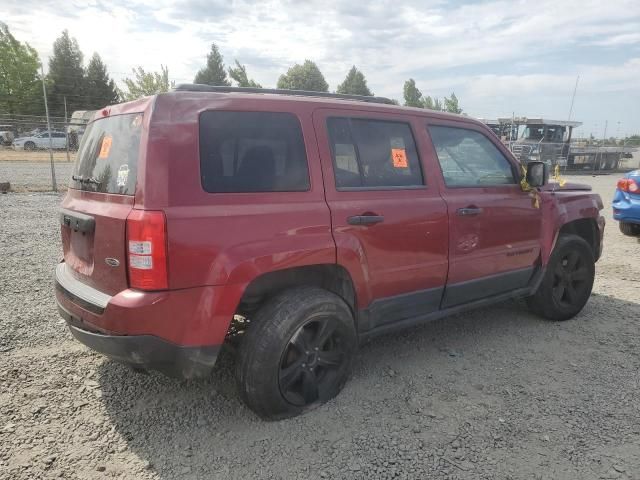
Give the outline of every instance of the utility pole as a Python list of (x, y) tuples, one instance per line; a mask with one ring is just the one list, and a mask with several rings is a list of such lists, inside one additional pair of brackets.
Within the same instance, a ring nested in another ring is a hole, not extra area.
[(41, 75), (45, 107), (45, 111), (47, 120), (47, 124), (49, 139), (49, 144), (50, 162), (51, 168), (52, 190), (57, 193), (57, 187), (55, 171), (53, 156), (53, 147), (51, 127), (49, 113), (47, 98), (46, 90), (44, 73), (42, 63), (41, 66)]
[(572, 120), (571, 119), (574, 103), (575, 98), (579, 80), (579, 74), (576, 79), (576, 83), (575, 84), (571, 101), (569, 113), (568, 117), (568, 121)]
[(66, 149), (66, 154), (67, 162), (70, 162), (69, 145), (69, 125), (67, 117), (67, 108), (66, 95), (62, 98), (64, 98), (64, 102), (65, 122), (65, 127)]

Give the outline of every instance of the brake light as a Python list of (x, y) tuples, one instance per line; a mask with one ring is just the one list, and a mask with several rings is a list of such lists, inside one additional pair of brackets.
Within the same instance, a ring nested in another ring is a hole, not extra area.
[(164, 213), (160, 211), (132, 210), (128, 216), (126, 224), (127, 240), (127, 253), (129, 281), (130, 287), (145, 290), (160, 290), (168, 288), (166, 219)]
[(618, 180), (617, 184), (617, 188), (625, 192), (636, 193), (640, 192), (640, 187), (636, 181), (632, 179), (623, 178), (623, 179)]

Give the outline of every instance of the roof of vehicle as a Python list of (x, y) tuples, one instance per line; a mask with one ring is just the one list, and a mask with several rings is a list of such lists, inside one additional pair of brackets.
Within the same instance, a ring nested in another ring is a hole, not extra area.
[(211, 93), (244, 93), (267, 94), (272, 94), (288, 96), (295, 96), (312, 97), (329, 98), (345, 100), (353, 100), (371, 103), (378, 103), (394, 105), (393, 101), (385, 97), (370, 96), (346, 94), (288, 89), (271, 89), (248, 87), (238, 87), (214, 86), (199, 84), (179, 84), (172, 91), (206, 92)]
[[(203, 85), (181, 84), (168, 92), (142, 98), (128, 102), (109, 106), (95, 111), (91, 121), (107, 116), (119, 114), (138, 113), (150, 108), (155, 109), (171, 103), (183, 101), (200, 102), (226, 100), (243, 101), (247, 102), (266, 101), (290, 102), (294, 108), (306, 105), (313, 108), (330, 108), (347, 107), (354, 110), (363, 110), (390, 113), (418, 115), (424, 117), (449, 121), (464, 122), (487, 127), (477, 120), (468, 116), (414, 107), (400, 106), (383, 97), (368, 97), (353, 95), (330, 94), (325, 92), (317, 92), (268, 89), (260, 89), (236, 87), (214, 87)], [(202, 106), (207, 109), (207, 104)]]
[[(425, 117), (440, 118), (447, 120), (465, 121), (470, 123), (482, 124), (475, 119), (467, 116), (421, 108), (396, 105), (390, 99), (383, 97), (372, 97), (356, 95), (345, 95), (322, 92), (276, 89), (264, 89), (237, 87), (222, 87), (193, 84), (181, 84), (170, 91), (156, 96), (164, 98), (173, 97), (177, 99), (182, 98), (200, 98), (246, 100), (254, 101), (259, 100), (276, 100), (286, 102), (304, 103), (327, 107), (347, 106), (362, 110), (383, 110), (392, 113), (405, 113), (418, 114)], [(154, 97), (145, 97), (148, 101)], [(135, 102), (142, 102), (142, 99)]]
[(554, 120), (542, 118), (516, 117), (514, 118), (500, 118), (498, 119), (500, 123), (508, 124), (512, 123), (518, 125), (546, 125), (559, 126), (578, 127), (582, 125), (582, 122), (561, 120)]

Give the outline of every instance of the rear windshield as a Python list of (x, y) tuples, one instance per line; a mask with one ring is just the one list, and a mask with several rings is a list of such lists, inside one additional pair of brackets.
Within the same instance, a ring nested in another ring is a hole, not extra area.
[(128, 195), (133, 195), (135, 191), (142, 124), (142, 113), (113, 116), (96, 120), (88, 125), (82, 137), (71, 181), (71, 187), (78, 189), (95, 192)]

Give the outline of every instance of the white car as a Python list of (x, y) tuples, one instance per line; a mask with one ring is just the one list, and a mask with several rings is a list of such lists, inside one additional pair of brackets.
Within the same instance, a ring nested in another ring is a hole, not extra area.
[[(49, 133), (45, 131), (34, 135), (16, 138), (13, 142), (13, 148), (23, 150), (48, 149), (50, 146)], [(66, 148), (67, 137), (65, 133), (55, 131), (51, 133), (51, 137), (53, 149), (62, 149)]]

